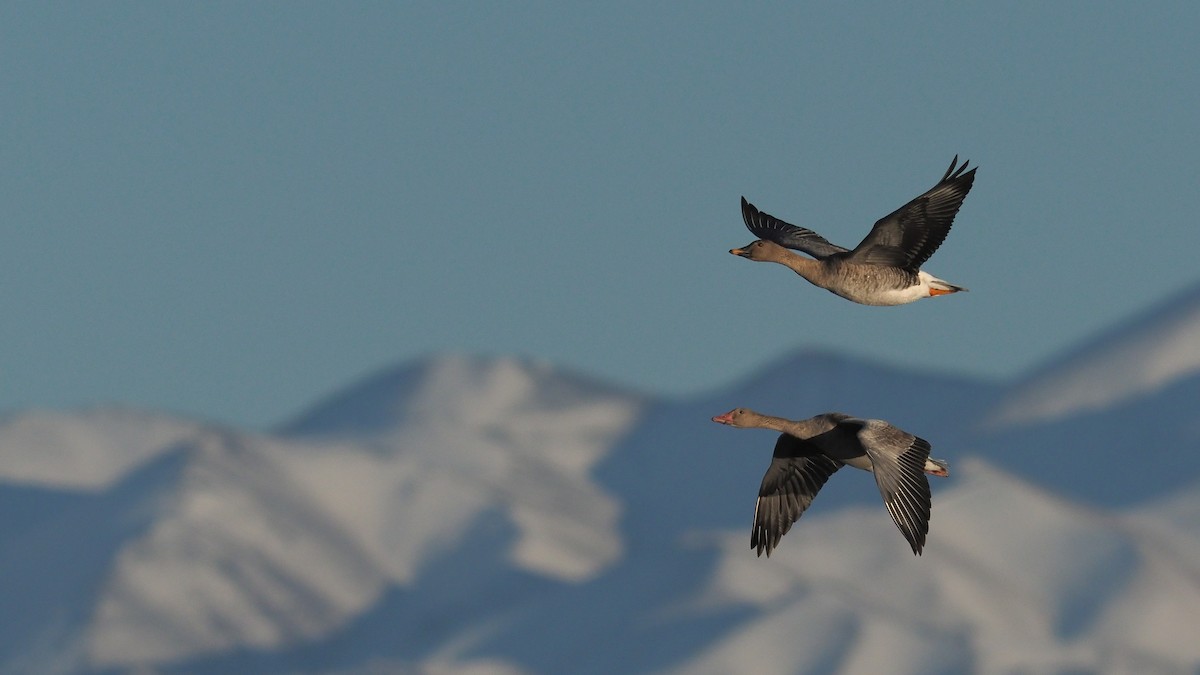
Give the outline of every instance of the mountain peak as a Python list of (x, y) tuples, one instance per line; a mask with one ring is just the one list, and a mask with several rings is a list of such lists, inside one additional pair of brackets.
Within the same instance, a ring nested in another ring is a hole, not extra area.
[(391, 368), (353, 384), (306, 411), (280, 429), (284, 435), (369, 437), (386, 435), (411, 421), (456, 418), (465, 423), (495, 414), (497, 408), (534, 406), (554, 411), (588, 399), (612, 397), (639, 400), (644, 396), (554, 366), (545, 361), (511, 356), (494, 357), (457, 354), (433, 356)]

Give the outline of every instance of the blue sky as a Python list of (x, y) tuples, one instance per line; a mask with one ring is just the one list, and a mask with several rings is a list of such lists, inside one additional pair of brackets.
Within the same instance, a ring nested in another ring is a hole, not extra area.
[[(0, 11), (0, 223), (5, 237), (0, 252), (0, 409), (63, 408), (115, 402), (264, 428), (380, 366), (442, 351), (530, 355), (654, 393), (687, 394), (722, 385), (791, 349), (826, 346), (899, 364), (1013, 378), (1092, 333), (1198, 280), (1200, 141), (1200, 5), (1179, 3), (1102, 7), (1091, 3), (797, 4), (497, 3), (143, 3), (6, 4)], [(982, 167), (952, 233), (925, 268), (972, 291), (898, 308), (859, 307), (808, 285), (785, 269), (736, 259), (725, 251), (750, 241), (737, 208), (742, 194), (763, 209), (850, 247), (882, 216), (933, 184), (956, 152)]]

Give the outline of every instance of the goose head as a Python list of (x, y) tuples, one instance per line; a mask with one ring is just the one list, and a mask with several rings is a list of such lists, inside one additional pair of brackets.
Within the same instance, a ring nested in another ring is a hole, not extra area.
[(758, 426), (762, 416), (755, 412), (746, 408), (736, 408), (724, 414), (712, 417), (712, 421), (737, 428), (749, 428)]
[(729, 253), (755, 261), (760, 261), (777, 262), (785, 258), (788, 254), (787, 249), (773, 242), (759, 239), (743, 247), (731, 249)]

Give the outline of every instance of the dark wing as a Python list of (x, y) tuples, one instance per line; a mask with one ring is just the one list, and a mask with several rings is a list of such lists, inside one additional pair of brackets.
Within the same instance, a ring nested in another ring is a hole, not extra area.
[(911, 545), (914, 554), (920, 555), (926, 540), (931, 514), (931, 492), (923, 469), (931, 449), (928, 442), (880, 420), (858, 420), (862, 425), (857, 434), (873, 464), (873, 472), (886, 508), (899, 529)]
[(765, 552), (768, 556), (812, 502), (818, 492), (828, 479), (842, 464), (821, 454), (814, 446), (794, 436), (781, 434), (776, 444), (772, 461), (762, 481), (755, 509), (751, 538), (751, 547), (760, 556)]
[(875, 223), (871, 231), (847, 258), (858, 263), (896, 267), (916, 272), (943, 242), (951, 228), (956, 215), (973, 184), (976, 168), (966, 171), (969, 161), (957, 166), (957, 154), (941, 181), (931, 189)]
[(846, 252), (848, 249), (832, 244), (814, 231), (787, 223), (759, 210), (742, 197), (741, 202), (743, 218), (748, 229), (758, 238), (771, 241), (784, 247), (805, 252), (816, 258), (824, 258), (832, 254)]

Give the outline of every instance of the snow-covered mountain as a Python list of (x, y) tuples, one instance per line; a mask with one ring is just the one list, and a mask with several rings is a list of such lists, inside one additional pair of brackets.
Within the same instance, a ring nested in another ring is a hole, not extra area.
[(1162, 302), (1040, 368), (1013, 387), (986, 422), (997, 427), (1032, 423), (1111, 408), (1124, 401), (1162, 389), (1180, 379), (1200, 372), (1200, 291), (1192, 288)]
[(969, 438), (976, 450), (1009, 470), (1063, 494), (1104, 505), (1134, 505), (1200, 479), (1200, 391), (1200, 287), (1195, 287), (1123, 322), (1050, 361), (1007, 388), (999, 402), (975, 423)]
[[(1200, 288), (1011, 384), (896, 368), (827, 352), (798, 351), (725, 388), (682, 399), (658, 398), (526, 359), (441, 355), (382, 372), (318, 402), (269, 435), (152, 413), (118, 409), (10, 414), (0, 428), (0, 672), (360, 673), (1197, 672), (1200, 662), (1200, 420), (1191, 413), (1200, 397), (1200, 374), (1185, 354)], [(770, 432), (721, 428), (708, 417), (740, 405), (797, 417), (831, 409), (884, 418), (928, 438), (952, 464), (952, 478), (935, 481), (933, 519), (925, 555), (915, 558), (881, 506), (869, 474), (837, 473), (772, 558), (756, 558), (749, 547), (749, 520), (774, 439)], [(1075, 386), (1085, 380), (1111, 395), (1079, 398)], [(1056, 390), (1043, 412), (1033, 401)]]

